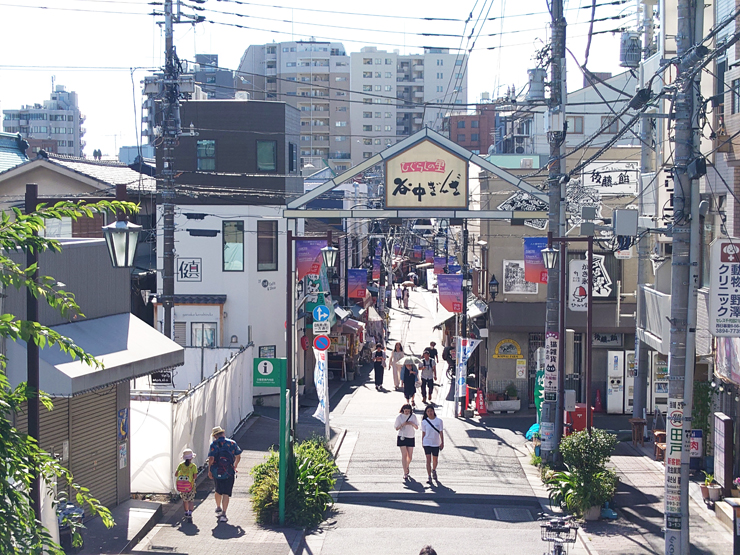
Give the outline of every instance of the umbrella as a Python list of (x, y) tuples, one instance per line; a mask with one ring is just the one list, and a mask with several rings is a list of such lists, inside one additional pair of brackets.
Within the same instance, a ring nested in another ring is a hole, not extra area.
[(411, 287), (415, 286), (415, 283), (412, 281), (406, 281), (402, 283), (403, 288), (404, 287)]

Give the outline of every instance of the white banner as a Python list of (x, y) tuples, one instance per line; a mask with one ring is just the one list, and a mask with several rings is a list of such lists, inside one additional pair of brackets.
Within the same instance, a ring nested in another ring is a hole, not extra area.
[(586, 260), (571, 260), (569, 263), (569, 307), (571, 311), (579, 311), (584, 312), (588, 310), (588, 268)]
[(664, 457), (665, 467), (665, 524), (667, 531), (682, 529), (681, 504), (681, 460), (683, 445), (683, 400), (669, 397), (666, 415), (666, 445)]
[(716, 240), (711, 244), (710, 267), (711, 281), (709, 307), (709, 330), (712, 335), (719, 337), (740, 337), (740, 239), (725, 238)]
[(313, 417), (326, 424), (326, 409), (325, 382), (328, 378), (327, 373), (327, 352), (318, 350), (314, 348), (313, 350), (316, 363), (314, 373), (314, 383), (316, 388), (318, 399), (318, 405)]
[(456, 337), (456, 358), (457, 364), (456, 387), (456, 397), (464, 397), (466, 393), (467, 364), (472, 354), (476, 348), (481, 342), (481, 340), (469, 339), (465, 339), (461, 337)]

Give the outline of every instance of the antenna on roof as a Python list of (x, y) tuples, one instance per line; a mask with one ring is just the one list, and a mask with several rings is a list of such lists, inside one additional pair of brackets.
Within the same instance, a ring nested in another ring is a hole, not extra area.
[(51, 89), (52, 93), (54, 92), (55, 82), (55, 77), (53, 74), (51, 77)]

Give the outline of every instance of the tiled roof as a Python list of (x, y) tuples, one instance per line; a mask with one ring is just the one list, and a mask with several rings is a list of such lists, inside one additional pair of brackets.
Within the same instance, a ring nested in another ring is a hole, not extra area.
[(173, 295), (173, 304), (208, 304), (223, 305), (226, 301), (227, 295), (209, 294), (203, 294), (199, 295), (191, 294), (190, 295), (184, 294)]
[(10, 169), (23, 163), (28, 161), (25, 150), (21, 148), (19, 136), (14, 134), (0, 132), (0, 172)]
[(88, 177), (97, 181), (114, 187), (119, 184), (126, 184), (128, 191), (135, 191), (152, 192), (156, 191), (156, 179), (133, 170), (123, 163), (112, 161), (99, 161), (54, 154), (48, 154), (48, 161), (52, 163)]

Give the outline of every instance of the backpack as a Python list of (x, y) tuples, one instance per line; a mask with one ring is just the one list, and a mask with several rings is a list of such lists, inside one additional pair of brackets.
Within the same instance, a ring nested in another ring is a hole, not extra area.
[(176, 490), (179, 492), (188, 492), (192, 491), (192, 484), (189, 477), (185, 475), (178, 475), (176, 482)]
[(450, 346), (444, 348), (443, 352), (442, 359), (447, 362), (450, 362), (451, 358), (451, 353), (452, 347), (448, 347)]
[(225, 439), (219, 446), (219, 450), (215, 459), (215, 470), (214, 474), (216, 479), (227, 479), (233, 477), (233, 470), (234, 456), (227, 448), (227, 443)]

